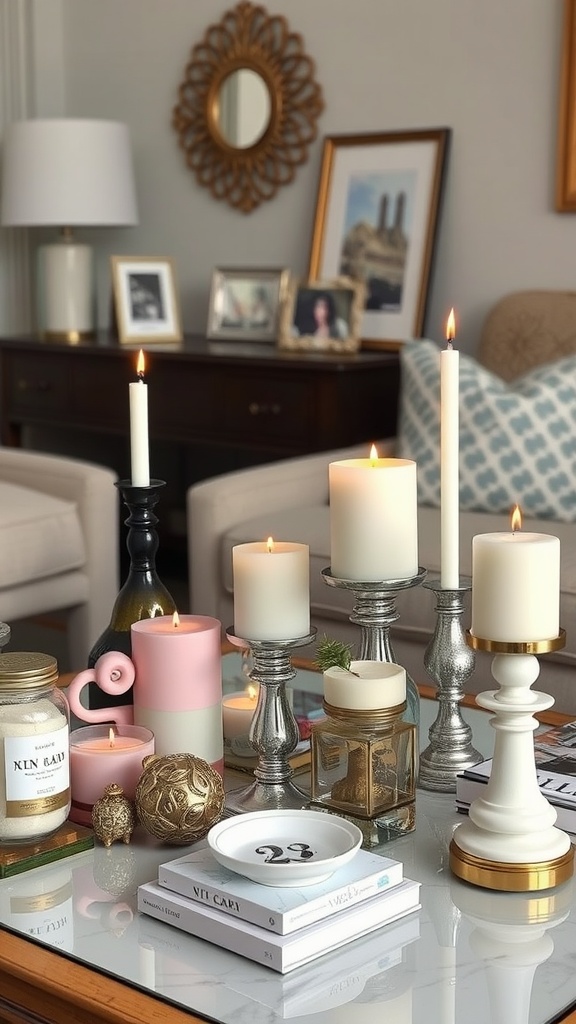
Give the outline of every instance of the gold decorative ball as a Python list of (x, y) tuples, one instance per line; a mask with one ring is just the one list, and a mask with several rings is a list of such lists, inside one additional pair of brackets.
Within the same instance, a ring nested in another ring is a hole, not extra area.
[(224, 808), (225, 796), (222, 778), (205, 760), (189, 753), (179, 753), (166, 755), (148, 755), (143, 762), (143, 770), (137, 785), (135, 799), (137, 816), (142, 825), (150, 834), (167, 843), (178, 844), (196, 841), (204, 837), (210, 828), (221, 816)]

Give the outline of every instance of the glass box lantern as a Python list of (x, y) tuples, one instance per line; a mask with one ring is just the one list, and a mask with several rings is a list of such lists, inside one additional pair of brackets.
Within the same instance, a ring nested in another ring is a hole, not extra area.
[(416, 757), (416, 726), (402, 718), (406, 705), (406, 675), (404, 669), (394, 664), (368, 661), (351, 662), (350, 670), (334, 667), (324, 673), (324, 709), (327, 717), (313, 724), (311, 735), (311, 803), (355, 819), (374, 822), (379, 832), (378, 841), (414, 831), (415, 821)]

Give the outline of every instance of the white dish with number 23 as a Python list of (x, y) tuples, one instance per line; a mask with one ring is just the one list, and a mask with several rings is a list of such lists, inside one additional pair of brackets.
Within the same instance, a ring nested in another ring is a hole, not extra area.
[(228, 869), (245, 876), (258, 883), (274, 886), (295, 886), (316, 884), (328, 878), (352, 858), (361, 846), (362, 834), (358, 827), (345, 819), (322, 812), (306, 810), (267, 810), (242, 814), (219, 822), (208, 831), (207, 841), (216, 860)]

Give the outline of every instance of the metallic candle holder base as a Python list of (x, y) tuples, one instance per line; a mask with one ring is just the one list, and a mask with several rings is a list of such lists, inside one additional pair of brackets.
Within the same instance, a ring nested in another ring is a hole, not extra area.
[(483, 796), (476, 798), (470, 806), (468, 820), (455, 829), (450, 846), (450, 868), (456, 876), (472, 884), (485, 888), (511, 892), (528, 892), (553, 888), (571, 878), (574, 866), (574, 850), (567, 834), (555, 827), (557, 812), (539, 789), (535, 764), (533, 734), (538, 724), (534, 714), (548, 709), (554, 702), (551, 696), (529, 689), (539, 676), (540, 665), (535, 655), (561, 649), (565, 644), (565, 633), (562, 629), (558, 636), (548, 640), (512, 643), (494, 641), (467, 634), (467, 641), (472, 648), (494, 652), (492, 673), (501, 688), (479, 694), (476, 699), (479, 705), (494, 713), (491, 723), (496, 733), (491, 773)]
[[(349, 620), (361, 626), (361, 646), (355, 660), (372, 660), (397, 664), (390, 637), (390, 627), (399, 617), (396, 605), (397, 594), (402, 591), (421, 584), (426, 577), (426, 570), (420, 567), (416, 576), (395, 580), (362, 582), (335, 577), (329, 567), (321, 571), (324, 580), (328, 585), (355, 592), (356, 602)], [(416, 685), (410, 676), (406, 672), (407, 694), (407, 708), (404, 716), (405, 720), (419, 725), (420, 715), (419, 694)]]
[(472, 729), (462, 718), (459, 705), (464, 695), (463, 686), (473, 671), (475, 663), (475, 653), (467, 643), (461, 623), (465, 596), (471, 589), (471, 578), (461, 578), (459, 588), (443, 588), (439, 579), (426, 580), (423, 585), (435, 593), (437, 615), (435, 632), (425, 651), (424, 666), (439, 688), (437, 698), (439, 705), (437, 718), (429, 730), (429, 744), (420, 755), (419, 784), (424, 789), (445, 792), (456, 792), (456, 774), (482, 761), (483, 757), (472, 745)]
[(259, 696), (248, 739), (258, 755), (258, 763), (255, 769), (255, 782), (246, 787), (228, 792), (226, 798), (226, 811), (231, 814), (267, 810), (302, 809), (308, 805), (309, 795), (298, 789), (291, 780), (294, 771), (287, 760), (298, 743), (299, 731), (286, 691), (286, 683), (296, 675), (291, 659), (291, 650), (311, 644), (316, 635), (316, 630), (305, 636), (287, 640), (267, 641), (237, 638), (232, 625), (227, 631), (227, 638), (234, 646), (251, 649), (255, 665), (249, 673), (250, 680), (259, 684)]

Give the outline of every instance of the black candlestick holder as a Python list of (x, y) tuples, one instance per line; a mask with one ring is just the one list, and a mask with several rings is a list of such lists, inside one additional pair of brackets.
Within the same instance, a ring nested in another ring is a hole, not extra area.
[[(109, 624), (94, 645), (89, 655), (88, 667), (93, 667), (100, 656), (109, 651), (119, 651), (131, 657), (131, 625), (141, 619), (170, 614), (176, 610), (174, 599), (159, 578), (156, 568), (156, 556), (159, 544), (156, 528), (158, 520), (154, 510), (159, 500), (161, 490), (165, 485), (165, 481), (153, 478), (148, 486), (134, 486), (128, 479), (115, 482), (130, 513), (124, 522), (128, 529), (126, 544), (130, 559), (129, 572), (114, 604)], [(122, 695), (116, 699), (102, 692), (99, 687), (91, 684), (89, 690), (90, 708), (110, 706), (116, 703), (126, 704), (131, 702), (131, 692)]]

